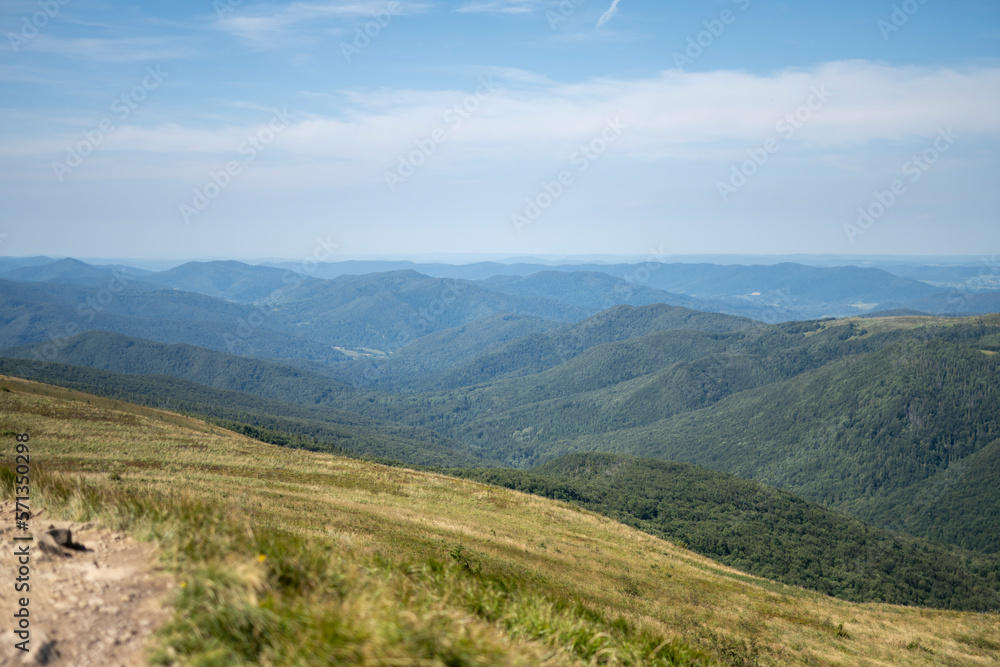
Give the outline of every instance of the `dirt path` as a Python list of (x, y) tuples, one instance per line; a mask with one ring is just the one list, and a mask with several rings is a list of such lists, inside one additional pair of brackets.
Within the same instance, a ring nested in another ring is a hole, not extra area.
[[(19, 593), (13, 590), (18, 567), (15, 548), (14, 536), (27, 534), (15, 530), (13, 502), (5, 501), (0, 504), (0, 616), (0, 665), (25, 665), (129, 667), (147, 664), (145, 645), (150, 634), (171, 617), (163, 602), (174, 582), (156, 566), (152, 545), (138, 542), (120, 533), (95, 529), (89, 524), (49, 521), (44, 512), (38, 513), (30, 523), (35, 538), (30, 549), (30, 593)], [(61, 550), (65, 555), (43, 555), (39, 541), (50, 527), (67, 528), (72, 532), (72, 541), (81, 547)], [(30, 629), (30, 652), (26, 653), (15, 648), (20, 639), (13, 634), (13, 614), (19, 609), (18, 598), (29, 595)]]

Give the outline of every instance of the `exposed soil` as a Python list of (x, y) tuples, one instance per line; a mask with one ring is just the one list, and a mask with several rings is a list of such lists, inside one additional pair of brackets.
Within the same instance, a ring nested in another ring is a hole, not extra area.
[[(128, 667), (148, 664), (145, 646), (150, 634), (170, 618), (170, 611), (163, 602), (167, 593), (176, 584), (156, 565), (153, 545), (139, 542), (121, 533), (96, 529), (92, 525), (48, 520), (44, 512), (36, 513), (30, 524), (34, 538), (30, 545), (30, 592), (16, 592), (14, 586), (19, 564), (14, 554), (17, 544), (11, 538), (28, 534), (15, 529), (13, 501), (5, 501), (0, 504), (0, 546), (3, 550), (0, 589), (0, 665), (26, 665)], [(18, 599), (29, 597), (30, 627), (30, 651), (26, 653), (14, 647), (20, 640), (13, 632), (13, 615), (19, 608)], [(51, 527), (71, 530), (73, 546), (58, 548), (46, 533)], [(42, 548), (43, 540), (54, 553), (45, 553)]]

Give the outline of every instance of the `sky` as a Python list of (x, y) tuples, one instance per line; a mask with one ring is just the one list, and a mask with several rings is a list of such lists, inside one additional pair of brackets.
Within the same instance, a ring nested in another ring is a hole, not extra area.
[(333, 1), (179, 0), (126, 3), (113, 0), (3, 0), (0, 8), (0, 255), (204, 259), (339, 259), (468, 254), (521, 256), (726, 254), (995, 255), (1000, 242), (1000, 6), (996, 0), (937, 0), (809, 2), (758, 0), (583, 0)]

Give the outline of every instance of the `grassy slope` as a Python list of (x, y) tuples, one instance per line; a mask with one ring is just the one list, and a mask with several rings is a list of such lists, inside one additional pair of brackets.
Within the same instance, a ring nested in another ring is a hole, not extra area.
[[(21, 380), (0, 378), (10, 392), (0, 392), (0, 433), (30, 432), (33, 466), (85, 476), (96, 489), (88, 497), (117, 499), (130, 507), (149, 507), (132, 498), (161, 497), (177, 508), (199, 501), (219, 512), (235, 511), (254, 526), (249, 539), (235, 526), (222, 555), (211, 552), (213, 570), (198, 569), (198, 558), (210, 551), (200, 540), (218, 544), (227, 528), (191, 511), (175, 531), (152, 530), (167, 547), (179, 541), (173, 564), (191, 584), (178, 592), (176, 603), (204, 625), (177, 620), (163, 640), (177, 656), (211, 649), (224, 660), (228, 645), (209, 640), (245, 629), (246, 640), (237, 652), (246, 665), (266, 659), (319, 663), (315, 650), (369, 664), (392, 658), (399, 664), (523, 664), (604, 663), (615, 655), (636, 665), (661, 636), (688, 642), (733, 665), (752, 653), (750, 640), (760, 648), (762, 664), (890, 665), (993, 664), (1000, 656), (1000, 617), (845, 602), (746, 575), (608, 519), (557, 502), (441, 476), (265, 445), (184, 417)], [(77, 516), (88, 512), (77, 491), (65, 501)], [(276, 528), (292, 533), (281, 541), (262, 544), (261, 536)], [(684, 647), (670, 644), (659, 653), (683, 657)], [(0, 461), (10, 464), (14, 445), (11, 437)], [(324, 577), (304, 581), (295, 575), (316, 571)], [(315, 548), (294, 546), (296, 535)], [(109, 481), (109, 472), (125, 477), (122, 482)]]
[(529, 471), (503, 469), (447, 471), (454, 475), (574, 503), (666, 539), (680, 541), (698, 553), (753, 574), (804, 587), (856, 602), (885, 602), (969, 611), (1000, 610), (1000, 557), (970, 552), (879, 529), (765, 485), (688, 464), (612, 454), (589, 453), (566, 455)]

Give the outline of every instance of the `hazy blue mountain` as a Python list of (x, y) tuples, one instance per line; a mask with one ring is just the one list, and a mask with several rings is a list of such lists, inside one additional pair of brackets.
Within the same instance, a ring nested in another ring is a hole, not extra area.
[(165, 271), (145, 276), (144, 281), (227, 300), (248, 303), (266, 299), (276, 293), (285, 294), (302, 282), (311, 278), (288, 270), (263, 266), (255, 266), (233, 261), (214, 261), (210, 262), (189, 262)]
[(983, 259), (977, 262), (954, 264), (946, 263), (930, 265), (924, 264), (886, 264), (879, 267), (895, 275), (920, 281), (937, 286), (946, 287), (969, 287), (992, 285), (992, 289), (1000, 289), (1000, 266), (994, 257)]
[(701, 310), (710, 310), (704, 303), (687, 296), (675, 294), (633, 283), (603, 273), (588, 271), (565, 272), (557, 271), (544, 271), (526, 276), (495, 276), (482, 282), (492, 289), (516, 296), (547, 298), (582, 308), (602, 310), (618, 305), (642, 306), (656, 303)]
[[(1000, 289), (983, 295), (975, 293), (982, 285), (993, 286), (993, 282), (962, 283), (961, 289), (939, 287), (872, 267), (842, 266), (809, 266), (787, 262), (751, 266), (652, 261), (636, 264), (546, 264), (482, 262), (460, 266), (406, 262), (342, 262), (318, 264), (309, 276), (294, 272), (302, 265), (260, 266), (231, 262), (190, 262), (159, 273), (125, 272), (130, 279), (243, 303), (267, 301), (287, 310), (286, 332), (328, 342), (332, 345), (394, 350), (425, 334), (466, 324), (491, 314), (508, 312), (561, 321), (574, 321), (614, 305), (663, 303), (748, 317), (771, 323), (834, 316), (845, 316), (900, 309), (949, 314), (991, 312), (1000, 308)], [(75, 260), (59, 260), (46, 265), (11, 268), (0, 278), (90, 284), (112, 279), (108, 267), (94, 267)], [(940, 278), (968, 275), (968, 266), (953, 268)], [(328, 306), (340, 312), (319, 312)]]
[(53, 262), (56, 259), (45, 256), (21, 257), (6, 257), (0, 256), (0, 273), (24, 267), (38, 266)]
[[(269, 358), (308, 359), (329, 363), (347, 360), (344, 355), (323, 343), (302, 338), (276, 329), (283, 324), (269, 313), (246, 305), (231, 303), (198, 294), (167, 289), (155, 289), (140, 283), (128, 283), (119, 290), (106, 287), (101, 283), (91, 287), (53, 283), (0, 281), (0, 348), (61, 339), (89, 330), (101, 330), (167, 343), (184, 343), (242, 355)], [(59, 348), (59, 343), (52, 343), (43, 348), (46, 358)]]
[[(0, 279), (34, 282), (50, 282), (72, 284), (91, 285), (110, 282), (115, 278), (116, 272), (110, 268), (99, 268), (72, 258), (66, 258), (42, 264), (31, 264), (10, 269), (0, 273)], [(132, 278), (136, 276), (126, 275)]]
[(464, 325), (494, 314), (509, 313), (572, 322), (586, 316), (590, 311), (541, 298), (512, 296), (486, 289), (474, 282), (432, 278), (410, 271), (364, 276), (344, 276), (333, 281), (305, 279), (282, 270), (231, 263), (204, 263), (179, 267), (169, 281), (242, 298), (269, 295), (255, 305), (238, 303), (190, 291), (150, 284), (146, 279), (102, 281), (111, 272), (68, 260), (64, 265), (100, 280), (84, 287), (54, 282), (6, 282), (0, 298), (0, 345), (9, 346), (63, 337), (94, 328), (165, 342), (185, 343), (246, 355), (273, 358), (299, 358), (327, 362), (347, 359), (335, 347), (395, 350), (427, 334)]
[[(762, 296), (780, 295), (783, 300), (793, 304), (799, 302), (818, 305), (860, 303), (898, 303), (937, 294), (940, 290), (914, 280), (898, 277), (879, 269), (848, 266), (838, 267), (816, 267), (790, 263), (783, 263), (769, 266), (724, 266), (708, 264), (660, 264), (650, 273), (647, 285), (704, 299), (729, 299), (752, 296), (754, 292), (760, 292)], [(629, 271), (624, 266), (617, 271)]]
[(639, 283), (642, 287), (653, 288), (695, 299), (699, 308), (751, 317), (769, 322), (790, 321), (820, 317), (857, 315), (872, 310), (905, 307), (927, 310), (911, 303), (921, 299), (941, 298), (945, 290), (919, 281), (893, 275), (881, 269), (850, 266), (808, 266), (787, 262), (770, 265), (732, 265), (648, 262), (643, 264), (549, 266), (548, 271), (570, 272), (597, 272)]
[(362, 276), (344, 276), (331, 280), (302, 283), (274, 310), (288, 331), (333, 345), (361, 347), (384, 351), (395, 351), (420, 337), (437, 331), (459, 327), (498, 313), (511, 313), (567, 322), (578, 320), (591, 313), (586, 310), (543, 298), (517, 297), (490, 290), (473, 281), (434, 278), (412, 271), (398, 271)]
[[(337, 262), (322, 262), (310, 275), (317, 278), (330, 279), (349, 275), (358, 276), (376, 273), (411, 270), (436, 278), (447, 278), (471, 280), (482, 280), (498, 275), (526, 275), (551, 268), (548, 264), (519, 263), (479, 262), (457, 265), (441, 263), (421, 263), (409, 261), (367, 261), (352, 260)], [(273, 266), (292, 270), (301, 270), (299, 263), (274, 263)]]

